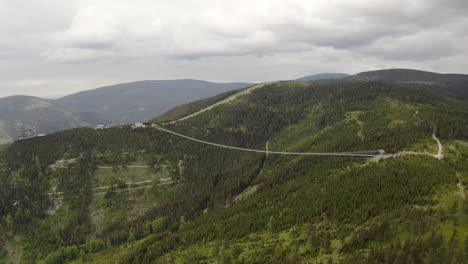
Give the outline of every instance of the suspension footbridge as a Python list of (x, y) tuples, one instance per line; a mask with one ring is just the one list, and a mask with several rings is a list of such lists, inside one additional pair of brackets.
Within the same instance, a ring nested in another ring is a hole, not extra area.
[(181, 134), (167, 129), (155, 124), (152, 124), (152, 128), (153, 127), (163, 132), (167, 133), (183, 138), (196, 142), (217, 147), (242, 151), (260, 153), (268, 154), (289, 155), (297, 155), (320, 156), (342, 156), (365, 157), (375, 157), (380, 156), (385, 154), (384, 150), (359, 151), (357, 152), (290, 152), (278, 151), (264, 150), (245, 148), (238, 147), (225, 145), (207, 141), (198, 139)]

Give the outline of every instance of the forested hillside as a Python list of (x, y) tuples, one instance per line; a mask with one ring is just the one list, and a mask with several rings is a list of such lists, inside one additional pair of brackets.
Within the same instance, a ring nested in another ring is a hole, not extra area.
[[(6, 263), (396, 263), (468, 263), (468, 102), (450, 97), (439, 91), (417, 85), (386, 83), (375, 81), (336, 81), (328, 83), (278, 82), (267, 84), (192, 117), (170, 124), (159, 124), (165, 128), (195, 138), (226, 145), (262, 150), (300, 152), (349, 152), (384, 149), (387, 154), (386, 158), (303, 156), (289, 156), (244, 152), (205, 145), (172, 135), (151, 127), (133, 129), (127, 125), (98, 131), (86, 128), (75, 129), (14, 143), (1, 149), (0, 194), (0, 260)], [(183, 106), (181, 111), (158, 121), (163, 122), (192, 113), (233, 94), (223, 94), (218, 98)], [(435, 156), (438, 146), (436, 139), (442, 142), (443, 157)]]
[(464, 74), (444, 74), (408, 69), (390, 69), (386, 70), (383, 70), (364, 72), (348, 77), (349, 80), (374, 81), (381, 81), (393, 83), (408, 84), (415, 86), (425, 87), (436, 90), (438, 92), (444, 95), (466, 100), (468, 99), (468, 75)]
[(175, 107), (171, 109), (163, 114), (152, 119), (148, 122), (153, 122), (157, 123), (173, 121), (189, 115), (204, 108), (209, 106), (230, 96), (240, 91), (238, 90), (229, 91), (212, 97), (201, 99), (196, 101), (181, 105)]
[[(82, 126), (93, 126), (99, 124), (126, 124), (150, 120), (156, 122), (167, 122), (184, 117), (235, 94), (237, 90), (243, 89), (254, 85), (247, 83), (216, 83), (196, 80), (185, 79), (177, 80), (142, 81), (113, 85), (77, 93), (53, 100), (27, 96), (13, 96), (0, 99), (0, 143), (6, 143), (14, 140), (14, 134), (16, 123), (22, 122), (36, 126), (39, 134), (49, 133)], [(443, 95), (466, 100), (468, 96), (468, 75), (456, 74), (443, 74), (403, 69), (392, 69), (360, 73), (352, 76), (339, 73), (326, 73), (307, 76), (294, 80), (304, 82), (318, 82), (323, 84), (342, 81), (340, 79), (364, 81), (381, 81), (432, 90)]]

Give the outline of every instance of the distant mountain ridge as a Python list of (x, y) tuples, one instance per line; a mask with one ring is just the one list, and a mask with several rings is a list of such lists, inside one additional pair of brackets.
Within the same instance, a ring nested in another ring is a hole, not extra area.
[[(409, 85), (421, 88), (422, 87), (429, 88), (437, 93), (454, 98), (468, 100), (468, 75), (458, 74), (443, 74), (407, 69), (390, 69), (388, 70), (382, 70), (365, 72), (352, 75), (341, 73), (331, 73), (317, 74), (295, 79), (292, 81), (309, 82), (317, 82), (322, 84), (345, 81), (379, 81), (389, 83), (397, 83)], [(233, 94), (220, 94), (216, 96), (177, 106), (159, 116), (149, 119), (150, 122), (166, 122), (176, 120), (203, 108), (205, 108)]]
[[(233, 92), (254, 85), (250, 83), (218, 83), (189, 79), (182, 79), (178, 80), (154, 80), (140, 81), (107, 86), (81, 92), (55, 99), (45, 99), (28, 96), (11, 96), (0, 99), (0, 144), (12, 141), (14, 137), (15, 126), (17, 122), (23, 122), (37, 126), (38, 133), (50, 133), (79, 126), (92, 126), (98, 124), (123, 124), (153, 120), (161, 122), (177, 119), (222, 100)], [(334, 82), (342, 80), (351, 81), (367, 81), (371, 80), (392, 83), (399, 83), (407, 85), (428, 88), (443, 95), (460, 99), (468, 100), (468, 75), (458, 74), (444, 74), (406, 69), (391, 69), (359, 73), (351, 76), (343, 73), (329, 73), (317, 74), (295, 79), (295, 81), (308, 82)]]
[(37, 127), (37, 133), (50, 133), (81, 126), (93, 126), (99, 124), (124, 124), (136, 122), (141, 122), (163, 113), (173, 107), (179, 105), (229, 91), (246, 87), (252, 85), (248, 83), (217, 83), (205, 81), (188, 79), (170, 80), (140, 81), (107, 86), (81, 92), (55, 99), (46, 99), (29, 96), (11, 96), (0, 99), (0, 144), (14, 141), (16, 123), (23, 122)]
[(103, 120), (99, 118), (97, 113), (93, 113), (94, 119), (95, 122), (88, 122), (82, 119), (79, 115), (72, 112), (53, 100), (48, 100), (36, 97), (28, 96), (9, 96), (11, 97), (0, 98), (0, 143), (5, 143), (14, 140), (14, 136), (17, 122), (23, 122), (36, 127), (39, 134), (40, 133), (49, 133), (72, 128), (91, 125), (98, 122), (102, 122)]
[(445, 74), (409, 69), (389, 69), (385, 70), (381, 70), (364, 72), (345, 78), (348, 80), (355, 80), (364, 81), (373, 80), (394, 83), (403, 83), (422, 86), (428, 86), (441, 93), (448, 96), (466, 100), (468, 99), (468, 75), (462, 74)]
[(252, 85), (249, 83), (217, 83), (205, 81), (189, 79), (181, 79), (179, 80), (150, 80), (133, 82), (101, 87), (96, 89), (80, 92), (57, 99), (57, 102), (76, 112), (97, 112), (103, 114), (112, 124), (123, 124), (143, 121), (165, 112), (174, 106), (205, 98), (211, 96), (232, 90), (243, 88)]
[(333, 79), (349, 77), (350, 76), (349, 74), (341, 73), (322, 73), (320, 74), (316, 74), (302, 77), (294, 80), (295, 81), (309, 82), (312, 81), (326, 79)]

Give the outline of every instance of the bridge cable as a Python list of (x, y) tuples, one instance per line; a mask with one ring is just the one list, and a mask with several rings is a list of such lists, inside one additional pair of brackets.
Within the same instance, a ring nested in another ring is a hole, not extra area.
[[(367, 157), (372, 157), (379, 156), (386, 152), (382, 150), (369, 151), (349, 152), (287, 152), (277, 151), (263, 150), (244, 148), (225, 145), (206, 141), (187, 136), (177, 133), (154, 124), (151, 126), (161, 131), (196, 142), (214, 146), (224, 148), (250, 152), (269, 154), (288, 155), (299, 155), (322, 156), (344, 156)], [(371, 153), (378, 153), (376, 154), (369, 154)]]

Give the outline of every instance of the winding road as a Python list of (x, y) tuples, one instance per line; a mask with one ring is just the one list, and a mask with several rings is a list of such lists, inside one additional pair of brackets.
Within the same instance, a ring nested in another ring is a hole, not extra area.
[(393, 157), (398, 157), (408, 155), (426, 155), (431, 156), (440, 160), (444, 157), (443, 152), (443, 146), (440, 141), (435, 135), (435, 129), (431, 137), (437, 142), (438, 149), (437, 154), (433, 154), (426, 151), (426, 152), (405, 151), (401, 151), (393, 154), (387, 154), (376, 156), (371, 159), (373, 161), (377, 161)]
[[(115, 190), (118, 191), (133, 190), (137, 189), (146, 188), (150, 187), (154, 185), (161, 185), (173, 183), (172, 179), (170, 178), (163, 178), (155, 181), (153, 180), (148, 180), (137, 182), (128, 182), (124, 184), (128, 187), (124, 189)], [(118, 183), (113, 185), (103, 186), (93, 188), (92, 191), (97, 191), (106, 189), (110, 189), (112, 187), (118, 187)], [(57, 195), (62, 195), (65, 193), (63, 192), (52, 192), (47, 194), (50, 196)], [(149, 183), (153, 183), (154, 182), (158, 182), (155, 184), (131, 188), (131, 186), (140, 185)], [(93, 195), (103, 194), (101, 193), (93, 193)]]
[(439, 159), (442, 159), (443, 157), (443, 146), (440, 141), (435, 135), (435, 133), (434, 131), (432, 135), (433, 139), (437, 142), (438, 147), (438, 151), (436, 155), (432, 155), (435, 157)]

